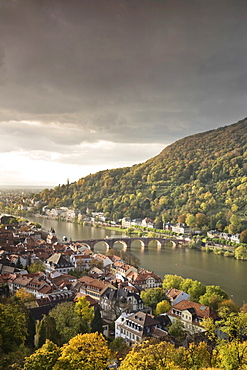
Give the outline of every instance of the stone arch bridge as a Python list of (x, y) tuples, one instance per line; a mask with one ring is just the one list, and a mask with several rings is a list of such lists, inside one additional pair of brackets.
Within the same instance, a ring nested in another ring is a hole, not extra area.
[(148, 248), (149, 244), (151, 241), (155, 241), (157, 245), (157, 249), (163, 247), (165, 243), (170, 242), (171, 242), (174, 247), (181, 245), (181, 246), (189, 243), (187, 242), (189, 241), (182, 239), (169, 238), (149, 237), (117, 237), (113, 238), (109, 237), (110, 238), (100, 239), (80, 240), (73, 242), (75, 243), (79, 243), (89, 247), (92, 250), (94, 250), (95, 245), (100, 242), (103, 242), (106, 246), (107, 249), (113, 249), (115, 244), (116, 243), (120, 243), (123, 245), (123, 249), (126, 250), (130, 250), (131, 246), (134, 241), (139, 241), (141, 245), (142, 248)]

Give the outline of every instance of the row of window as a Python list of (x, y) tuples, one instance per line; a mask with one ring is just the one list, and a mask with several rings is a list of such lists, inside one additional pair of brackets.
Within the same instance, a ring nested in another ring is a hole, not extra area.
[(127, 331), (127, 330), (121, 328), (120, 330), (121, 334), (125, 335), (128, 338), (133, 341), (140, 341), (141, 338), (136, 335), (132, 333)]

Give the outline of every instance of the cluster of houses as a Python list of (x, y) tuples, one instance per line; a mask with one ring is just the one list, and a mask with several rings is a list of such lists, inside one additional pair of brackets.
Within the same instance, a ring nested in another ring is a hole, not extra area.
[(164, 230), (168, 230), (178, 234), (191, 234), (192, 231), (189, 226), (184, 223), (178, 223), (174, 224), (170, 222), (168, 222), (164, 224), (163, 227)]
[[(45, 236), (31, 224), (22, 224), (16, 225), (9, 225), (0, 229), (0, 279), (0, 295), (7, 294), (6, 286), (9, 294), (14, 294), (19, 288), (33, 294), (34, 299), (28, 303), (28, 307), (34, 320), (41, 320), (56, 304), (68, 301), (75, 301), (82, 296), (86, 297), (91, 306), (99, 307), (104, 323), (104, 334), (108, 337), (110, 324), (115, 324), (115, 337), (121, 336), (130, 344), (141, 341), (147, 336), (162, 337), (167, 335), (167, 326), (177, 320), (182, 322), (186, 331), (192, 333), (199, 333), (205, 331), (200, 322), (206, 317), (212, 317), (216, 316), (208, 307), (189, 301), (189, 294), (173, 289), (166, 292), (167, 298), (171, 303), (172, 307), (168, 313), (154, 318), (150, 307), (145, 307), (140, 295), (141, 291), (162, 286), (162, 279), (153, 272), (127, 264), (118, 256), (95, 253), (87, 246), (77, 242), (62, 242), (57, 240), (54, 230)], [(25, 267), (35, 262), (43, 267), (35, 273), (28, 273)], [(71, 272), (75, 269), (86, 272), (82, 277), (76, 278)]]
[(211, 230), (207, 232), (207, 236), (210, 238), (224, 239), (224, 240), (237, 243), (237, 244), (240, 243), (240, 234), (233, 234), (222, 232), (217, 231), (219, 230)]
[(154, 228), (155, 226), (154, 222), (149, 218), (147, 217), (143, 219), (139, 218), (135, 219), (132, 219), (128, 217), (124, 217), (121, 222), (122, 227), (126, 228), (138, 226), (146, 227), (150, 228)]

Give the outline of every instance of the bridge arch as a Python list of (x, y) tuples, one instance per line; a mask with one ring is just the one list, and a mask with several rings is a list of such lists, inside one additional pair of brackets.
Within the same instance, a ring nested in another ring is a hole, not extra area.
[(124, 251), (128, 251), (126, 250), (130, 248), (129, 247), (128, 245), (125, 241), (120, 239), (121, 240), (117, 240), (113, 241), (112, 245), (111, 243), (111, 248), (114, 248), (116, 245), (118, 243), (122, 245)]
[(147, 248), (147, 246), (145, 242), (146, 241), (142, 239), (144, 238), (131, 238), (129, 245), (129, 249), (131, 249), (133, 243), (138, 242), (140, 245), (141, 249), (144, 249), (146, 246)]
[(105, 251), (108, 251), (111, 247), (107, 240), (96, 240), (93, 244), (92, 248), (90, 249), (95, 250), (95, 246), (97, 249), (97, 245), (103, 246), (102, 245), (105, 247)]
[(162, 249), (161, 248), (164, 244), (160, 239), (156, 238), (151, 238), (153, 239), (148, 239), (147, 243), (147, 247), (149, 247), (153, 246), (158, 249)]

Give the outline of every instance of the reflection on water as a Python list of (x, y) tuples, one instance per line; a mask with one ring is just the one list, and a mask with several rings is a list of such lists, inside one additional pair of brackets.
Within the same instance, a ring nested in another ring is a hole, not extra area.
[[(168, 244), (163, 248), (157, 248), (155, 243), (150, 244), (149, 248), (142, 248), (139, 242), (132, 242), (131, 252), (135, 254), (140, 260), (142, 266), (153, 271), (162, 278), (166, 274), (175, 274), (183, 276), (185, 278), (190, 278), (198, 280), (207, 285), (218, 285), (228, 293), (234, 299), (237, 304), (242, 305), (243, 301), (247, 303), (247, 262), (244, 262), (210, 253), (210, 254), (186, 248), (173, 248)], [(29, 218), (29, 219), (40, 223), (44, 229), (49, 230), (52, 226), (60, 239), (65, 234), (69, 239), (76, 240), (106, 238), (106, 236), (126, 236), (118, 231), (113, 231), (87, 226), (40, 218)], [(106, 248), (103, 245), (97, 244), (96, 251), (104, 252)], [(122, 247), (120, 243), (117, 248)]]

